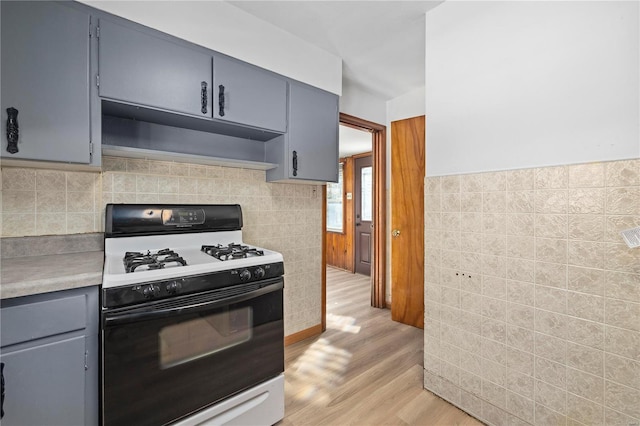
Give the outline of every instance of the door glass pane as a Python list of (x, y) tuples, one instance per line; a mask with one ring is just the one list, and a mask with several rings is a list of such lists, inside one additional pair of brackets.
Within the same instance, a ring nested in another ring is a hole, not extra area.
[(326, 226), (328, 231), (337, 232), (343, 232), (343, 213), (344, 209), (343, 204), (343, 166), (340, 162), (339, 168), (338, 183), (327, 183), (327, 222)]
[(160, 366), (162, 370), (213, 354), (248, 341), (252, 336), (252, 310), (249, 306), (233, 310), (226, 309), (223, 312), (165, 327), (159, 332)]
[(372, 166), (371, 166), (361, 168), (361, 215), (363, 221), (372, 221)]

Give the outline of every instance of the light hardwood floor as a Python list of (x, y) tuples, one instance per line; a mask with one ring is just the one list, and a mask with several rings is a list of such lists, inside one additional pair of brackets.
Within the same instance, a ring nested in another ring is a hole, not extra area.
[(279, 426), (310, 425), (453, 425), (470, 426), (483, 424), (423, 388), (423, 330), (391, 321), (390, 311), (370, 307), (370, 277), (327, 268), (327, 331), (319, 336), (285, 347), (285, 418)]

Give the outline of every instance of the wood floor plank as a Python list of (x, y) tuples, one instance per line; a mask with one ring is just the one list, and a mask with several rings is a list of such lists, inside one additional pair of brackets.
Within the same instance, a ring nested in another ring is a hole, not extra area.
[(278, 426), (318, 425), (446, 425), (477, 426), (481, 423), (423, 388), (423, 330), (390, 320), (390, 310), (370, 307), (370, 278), (327, 267), (327, 331), (321, 335), (285, 347), (285, 417)]

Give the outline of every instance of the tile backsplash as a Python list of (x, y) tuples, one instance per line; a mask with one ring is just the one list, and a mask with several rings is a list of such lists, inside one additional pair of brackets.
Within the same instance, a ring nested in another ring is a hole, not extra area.
[(618, 232), (640, 225), (640, 160), (632, 160), (465, 175), (425, 178), (425, 296), (424, 383), (427, 388), (491, 425), (540, 425), (640, 425), (640, 249), (628, 249)]
[(242, 205), (244, 222), (243, 235), (245, 242), (281, 252), (285, 259), (286, 284), (285, 289), (285, 334), (289, 335), (321, 323), (321, 247), (322, 187), (316, 185), (265, 183), (265, 171), (170, 162), (104, 157), (102, 173), (58, 171), (20, 168), (2, 168), (1, 192), (2, 236), (58, 235), (104, 231), (104, 212), (106, 203), (236, 203)]
[(1, 194), (2, 236), (24, 236), (70, 234), (96, 232), (100, 230), (101, 192), (101, 174), (93, 172), (77, 172), (16, 168), (2, 168)]

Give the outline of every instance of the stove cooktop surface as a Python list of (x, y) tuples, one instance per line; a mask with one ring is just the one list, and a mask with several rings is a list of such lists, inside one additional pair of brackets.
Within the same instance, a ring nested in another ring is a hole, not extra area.
[(120, 238), (110, 238), (105, 240), (105, 262), (103, 278), (103, 288), (121, 286), (227, 270), (238, 269), (284, 261), (280, 253), (242, 243), (241, 231), (218, 232), (162, 236), (147, 236)]

